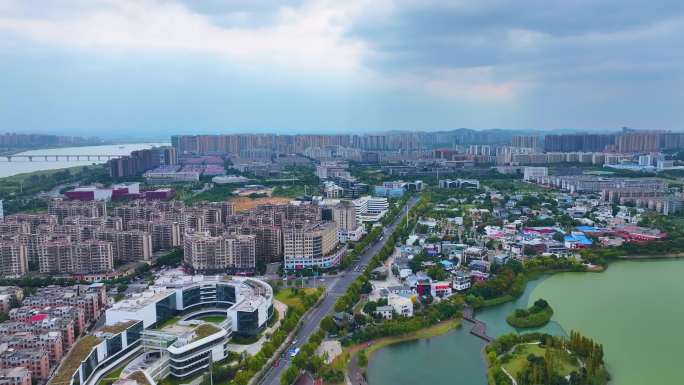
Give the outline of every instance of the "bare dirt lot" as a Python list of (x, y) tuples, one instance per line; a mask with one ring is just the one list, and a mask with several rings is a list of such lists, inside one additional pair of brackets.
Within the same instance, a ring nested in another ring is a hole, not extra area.
[(286, 204), (291, 200), (290, 198), (274, 197), (269, 197), (257, 198), (253, 199), (246, 197), (236, 197), (231, 199), (231, 201), (234, 205), (235, 212), (241, 212), (249, 210), (259, 205), (266, 204), (273, 204), (282, 205)]

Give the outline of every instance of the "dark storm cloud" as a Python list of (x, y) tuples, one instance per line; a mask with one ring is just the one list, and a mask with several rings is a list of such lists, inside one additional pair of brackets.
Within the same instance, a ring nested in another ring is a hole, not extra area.
[(292, 132), (364, 132), (368, 130), (508, 127), (548, 129), (614, 129), (622, 126), (684, 130), (684, 43), (684, 1), (606, 0), (265, 0), (0, 0), (0, 131), (80, 133), (131, 135), (178, 132), (272, 132), (277, 129)]
[(563, 72), (588, 73), (593, 68), (598, 73), (611, 69), (648, 77), (651, 71), (671, 73), (676, 72), (683, 59), (681, 37), (684, 32), (684, 1), (607, 0), (578, 1), (522, 1), (442, 2), (398, 1), (391, 11), (371, 13), (359, 19), (348, 32), (352, 36), (362, 39), (376, 52), (367, 64), (381, 70), (416, 71), (432, 68), (455, 68), (493, 66), (506, 76), (526, 76), (532, 70), (535, 76), (559, 77)]

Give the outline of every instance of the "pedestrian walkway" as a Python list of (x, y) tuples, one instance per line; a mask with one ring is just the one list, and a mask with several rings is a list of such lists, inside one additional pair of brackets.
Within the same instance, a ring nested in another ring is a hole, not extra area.
[(492, 342), (492, 338), (487, 335), (487, 327), (485, 323), (476, 319), (474, 315), (474, 311), (472, 307), (466, 306), (463, 311), (463, 319), (475, 325), (470, 329), (470, 333), (488, 342)]

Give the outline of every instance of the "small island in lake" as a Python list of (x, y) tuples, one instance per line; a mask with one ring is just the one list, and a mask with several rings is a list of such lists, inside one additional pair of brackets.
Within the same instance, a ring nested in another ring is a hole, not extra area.
[(527, 328), (540, 327), (546, 325), (550, 320), (553, 315), (553, 309), (549, 306), (548, 302), (543, 299), (539, 299), (528, 309), (517, 309), (505, 319), (512, 326), (518, 328)]
[(558, 385), (606, 385), (611, 377), (605, 368), (603, 346), (575, 331), (571, 331), (569, 338), (538, 333), (524, 334), (520, 335), (514, 333), (501, 336), (490, 343), (485, 349), (488, 366), (488, 385), (508, 385), (512, 384), (523, 385), (551, 384)]

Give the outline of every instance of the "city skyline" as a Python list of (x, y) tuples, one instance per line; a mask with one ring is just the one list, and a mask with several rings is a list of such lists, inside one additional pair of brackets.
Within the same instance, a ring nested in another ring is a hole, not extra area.
[(682, 95), (682, 54), (675, 43), (682, 30), (683, 4), (668, 1), (651, 8), (643, 0), (544, 3), (503, 1), (494, 3), (385, 1), (366, 2), (293, 1), (282, 3), (152, 1), (51, 2), (38, 7), (26, 2), (4, 1), (0, 6), (0, 67), (5, 75), (0, 82), (0, 113), (3, 131), (89, 135), (94, 132), (103, 137), (157, 137), (171, 133), (356, 133), (401, 130), (435, 131), (464, 127), (475, 129), (500, 128), (555, 130), (566, 128), (589, 131), (626, 127), (679, 130), (684, 116), (677, 104)]
[(401, 385), (427, 382), (431, 385), (635, 385), (679, 382), (683, 316), (678, 306), (684, 286), (684, 65), (684, 2), (678, 0), (197, 0), (0, 0), (0, 385)]

